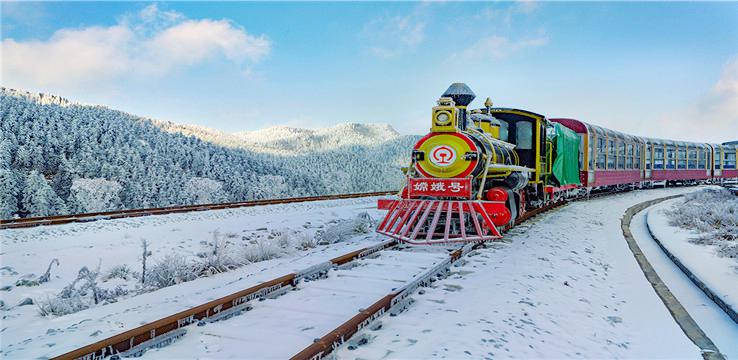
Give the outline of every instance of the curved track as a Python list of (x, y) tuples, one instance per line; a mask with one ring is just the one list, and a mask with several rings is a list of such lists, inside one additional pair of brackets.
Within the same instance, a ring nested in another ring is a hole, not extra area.
[(643, 202), (629, 208), (624, 215), (621, 221), (623, 234), (627, 242), (629, 247), (645, 276), (674, 319), (691, 341), (701, 350), (703, 358), (707, 360), (720, 360), (725, 359), (716, 346), (695, 321), (667, 286), (656, 272), (651, 264), (645, 256), (634, 238), (630, 228), (631, 222), (635, 215), (649, 207), (661, 202), (681, 196), (682, 195), (676, 195)]

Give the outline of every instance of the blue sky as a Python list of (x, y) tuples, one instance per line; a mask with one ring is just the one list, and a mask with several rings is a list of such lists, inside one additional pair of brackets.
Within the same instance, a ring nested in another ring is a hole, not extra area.
[(525, 108), (552, 117), (572, 117), (638, 135), (705, 141), (738, 140), (738, 3), (526, 2), (361, 3), (123, 2), (92, 2), (2, 3), (2, 86), (53, 93), (81, 102), (103, 104), (139, 115), (218, 128), (229, 132), (252, 130), (279, 124), (303, 127), (322, 127), (342, 122), (389, 123), (403, 133), (426, 133), (431, 106), (451, 82), (467, 82), (478, 95), (477, 106), (489, 95), (496, 105)]

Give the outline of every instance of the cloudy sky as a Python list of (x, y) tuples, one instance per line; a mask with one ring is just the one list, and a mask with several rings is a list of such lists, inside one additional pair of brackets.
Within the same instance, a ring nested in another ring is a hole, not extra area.
[(51, 93), (86, 103), (103, 104), (139, 115), (218, 128), (225, 131), (253, 130), (279, 124), (316, 128), (343, 122), (388, 123), (403, 133), (426, 133), (432, 105), (451, 82), (467, 82), (479, 96), (474, 105), (480, 105), (487, 95), (499, 106), (524, 108), (553, 117), (572, 117), (636, 135), (714, 142), (738, 139), (738, 3), (525, 2), (484, 3), (436, 2), (414, 3), (340, 3), (68, 2), (38, 3), (2, 2), (2, 86)]

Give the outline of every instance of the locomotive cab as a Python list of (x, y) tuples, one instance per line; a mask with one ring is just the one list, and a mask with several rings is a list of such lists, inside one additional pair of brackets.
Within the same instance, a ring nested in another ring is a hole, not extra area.
[(519, 160), (519, 165), (536, 170), (530, 174), (530, 183), (536, 183), (541, 181), (542, 169), (545, 169), (545, 153), (542, 153), (540, 149), (545, 149), (545, 116), (523, 110), (503, 108), (493, 108), (490, 113), (503, 124), (500, 129), (505, 128), (504, 135), (501, 131), (501, 140), (514, 144)]

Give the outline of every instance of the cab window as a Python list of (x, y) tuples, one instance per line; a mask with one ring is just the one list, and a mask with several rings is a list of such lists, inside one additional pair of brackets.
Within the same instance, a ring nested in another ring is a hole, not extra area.
[(499, 136), (500, 140), (507, 142), (508, 142), (509, 130), (509, 126), (507, 122), (505, 121), (500, 121)]
[(516, 138), (516, 144), (518, 149), (524, 150), (528, 150), (532, 149), (533, 142), (532, 123), (527, 121), (521, 121), (516, 124), (517, 125)]

